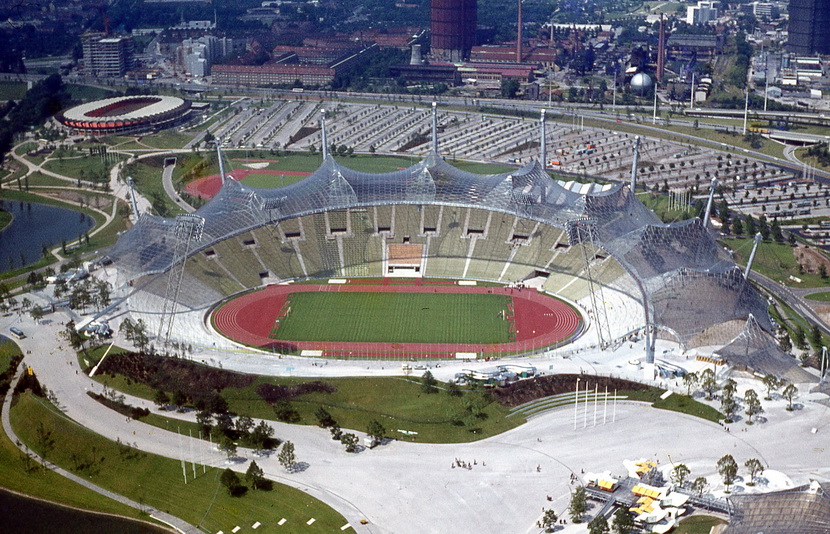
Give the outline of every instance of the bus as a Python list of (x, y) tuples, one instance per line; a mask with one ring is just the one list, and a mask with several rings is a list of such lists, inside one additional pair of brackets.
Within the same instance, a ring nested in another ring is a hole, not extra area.
[(11, 326), (10, 331), (13, 336), (18, 339), (23, 339), (26, 337), (24, 333), (21, 330), (16, 327), (12, 327)]

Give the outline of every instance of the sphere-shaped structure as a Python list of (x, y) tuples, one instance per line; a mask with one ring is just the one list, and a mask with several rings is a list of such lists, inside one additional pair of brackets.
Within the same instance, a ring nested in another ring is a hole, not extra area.
[(152, 95), (136, 95), (132, 96), (110, 98), (82, 104), (59, 113), (56, 117), (61, 124), (73, 131), (81, 134), (99, 136), (129, 134), (159, 130), (180, 124), (189, 118), (191, 105), (189, 101), (176, 97)]
[(632, 90), (640, 94), (644, 93), (651, 87), (653, 83), (651, 77), (644, 73), (636, 73), (632, 78), (630, 84)]

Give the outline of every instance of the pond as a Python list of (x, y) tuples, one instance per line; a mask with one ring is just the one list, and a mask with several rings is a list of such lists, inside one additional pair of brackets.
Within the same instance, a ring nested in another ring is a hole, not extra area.
[(76, 240), (94, 226), (94, 220), (86, 214), (64, 208), (33, 203), (0, 199), (0, 210), (12, 213), (13, 221), (0, 232), (0, 271), (7, 271), (37, 262), (43, 255), (44, 247), (49, 248)]
[(61, 506), (48, 502), (26, 497), (0, 489), (0, 515), (3, 519), (1, 531), (22, 534), (39, 534), (45, 532), (60, 532), (64, 534), (109, 534), (113, 533), (126, 534), (162, 534), (170, 531), (151, 525), (116, 516), (98, 514)]

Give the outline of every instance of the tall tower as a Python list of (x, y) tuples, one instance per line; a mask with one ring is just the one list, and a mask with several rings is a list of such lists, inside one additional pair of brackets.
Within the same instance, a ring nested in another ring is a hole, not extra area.
[(830, 54), (830, 34), (826, 31), (830, 23), (830, 0), (791, 0), (788, 7), (789, 17), (788, 37), (787, 48), (792, 52), (805, 55), (817, 53), (824, 54)]
[(431, 25), (431, 57), (441, 60), (457, 62), (468, 58), (471, 50), (475, 43), (477, 19), (477, 0), (432, 0), (430, 13)]
[(522, 50), (523, 28), (522, 5), (522, 0), (518, 0), (517, 32), (516, 55), (516, 63), (522, 63)]
[(663, 15), (661, 12), (659, 28), (657, 69), (656, 76), (658, 82), (662, 82), (664, 74), (665, 62), (665, 32)]

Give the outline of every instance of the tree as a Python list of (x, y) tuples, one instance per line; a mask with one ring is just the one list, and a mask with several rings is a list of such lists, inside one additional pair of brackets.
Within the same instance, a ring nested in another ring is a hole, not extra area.
[(501, 80), (501, 95), (502, 97), (511, 99), (515, 97), (520, 87), (518, 80), (511, 78), (506, 78)]
[(257, 465), (255, 461), (252, 461), (245, 474), (245, 480), (249, 483), (254, 490), (263, 489), (270, 485), (265, 479), (263, 470)]
[(748, 470), (750, 474), (750, 481), (746, 484), (751, 486), (755, 484), (755, 479), (756, 475), (763, 475), (764, 467), (760, 460), (753, 458), (746, 461), (744, 465)]
[(801, 326), (796, 326), (793, 341), (797, 348), (806, 348), (806, 336), (804, 331)]
[(367, 434), (369, 438), (371, 438), (373, 443), (377, 444), (382, 442), (385, 436), (386, 431), (382, 424), (378, 421), (376, 419), (372, 419), (367, 426)]
[(205, 410), (202, 410), (196, 413), (196, 421), (200, 426), (203, 432), (209, 433), (213, 423), (213, 416), (210, 412)]
[(699, 380), (700, 386), (706, 394), (708, 400), (712, 400), (714, 393), (718, 390), (718, 386), (716, 376), (714, 372), (711, 368), (707, 368), (700, 372)]
[(351, 433), (342, 434), (340, 441), (345, 447), (346, 452), (352, 453), (356, 451), (359, 440), (355, 434)]
[(793, 407), (792, 402), (794, 398), (797, 398), (798, 394), (798, 388), (793, 384), (789, 384), (782, 390), (782, 396), (788, 400), (788, 404), (787, 411), (793, 411)]
[(738, 470), (738, 466), (733, 457), (727, 454), (717, 461), (717, 470), (721, 477), (726, 488), (726, 492), (729, 493), (729, 489), (737, 476)]
[(744, 230), (742, 222), (740, 218), (741, 217), (735, 217), (732, 224), (732, 232), (736, 235), (742, 235)]
[(779, 347), (783, 353), (789, 353), (792, 349), (792, 342), (788, 333), (784, 332), (779, 341)]
[(298, 423), (301, 418), (299, 413), (291, 404), (288, 400), (283, 399), (274, 404), (274, 411), (277, 418), (280, 421), (288, 423)]
[(274, 431), (272, 427), (263, 421), (260, 421), (252, 430), (248, 438), (249, 443), (253, 446), (255, 450), (259, 451), (264, 449), (273, 435)]
[(573, 523), (579, 523), (582, 521), (582, 517), (586, 511), (587, 507), (587, 495), (583, 486), (579, 486), (572, 494), (568, 510)]
[(697, 477), (693, 482), (692, 480), (691, 488), (700, 498), (708, 486), (707, 478), (703, 477)]
[(161, 408), (166, 406), (170, 403), (170, 399), (166, 392), (160, 389), (156, 391), (154, 398), (154, 402), (157, 406)]
[(234, 425), (235, 429), (240, 437), (248, 437), (255, 424), (252, 418), (245, 415), (237, 417)]
[(671, 480), (676, 484), (681, 487), (683, 487), (689, 476), (691, 472), (689, 468), (684, 464), (676, 464), (671, 473)]
[(281, 465), (287, 470), (292, 470), (296, 462), (295, 445), (290, 441), (286, 441), (283, 445), (278, 456), (278, 460)]
[(744, 393), (745, 411), (748, 416), (748, 423), (752, 423), (753, 416), (760, 414), (764, 411), (757, 393), (753, 389), (749, 389)]
[(762, 382), (767, 389), (767, 395), (764, 400), (771, 400), (771, 396), (773, 392), (779, 388), (781, 384), (779, 378), (772, 374), (767, 374), (762, 378)]
[(456, 382), (450, 381), (447, 387), (447, 394), (452, 397), (459, 397), (463, 394)]
[(630, 534), (635, 528), (634, 520), (629, 513), (626, 507), (621, 507), (615, 512), (613, 520), (613, 529), (616, 534)]
[(225, 453), (228, 461), (235, 457), (237, 453), (237, 446), (233, 440), (229, 437), (223, 434), (219, 442), (219, 449)]
[(315, 417), (317, 418), (318, 424), (321, 428), (327, 428), (331, 426), (335, 422), (333, 418), (329, 412), (321, 405), (315, 412)]
[(554, 510), (548, 509), (544, 511), (541, 521), (541, 527), (547, 532), (553, 532), (553, 529), (557, 522), (558, 518)]
[(245, 491), (244, 485), (242, 486), (240, 478), (234, 471), (229, 468), (226, 468), (220, 477), (220, 482), (226, 489), (231, 496), (241, 496)]
[(178, 390), (173, 393), (172, 402), (175, 406), (180, 407), (184, 406), (187, 402), (187, 397), (182, 390)]
[(588, 523), (588, 530), (589, 534), (609, 534), (610, 530), (607, 520), (602, 516), (597, 516)]
[(687, 395), (691, 396), (692, 389), (696, 386), (699, 380), (698, 374), (694, 372), (687, 372), (683, 377), (683, 382), (687, 389)]
[(436, 386), (437, 382), (431, 372), (428, 369), (422, 376), (422, 380), (421, 389), (423, 393), (430, 394), (435, 393), (438, 391)]
[(810, 335), (810, 342), (813, 347), (816, 351), (820, 351), (823, 344), (822, 339), (822, 333), (817, 324), (813, 324), (811, 328)]
[(726, 416), (726, 422), (729, 423), (733, 422), (733, 417), (735, 413), (738, 409), (738, 405), (734, 398), (734, 396), (730, 391), (725, 389), (722, 396), (720, 409), (722, 413)]

